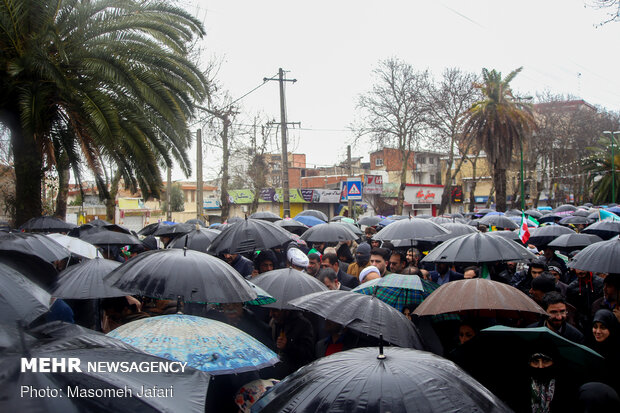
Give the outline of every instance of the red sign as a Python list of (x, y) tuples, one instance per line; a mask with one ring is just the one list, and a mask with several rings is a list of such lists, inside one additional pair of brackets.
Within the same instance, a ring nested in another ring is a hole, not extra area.
[(364, 192), (367, 194), (381, 194), (383, 189), (383, 177), (380, 175), (366, 175), (365, 178)]

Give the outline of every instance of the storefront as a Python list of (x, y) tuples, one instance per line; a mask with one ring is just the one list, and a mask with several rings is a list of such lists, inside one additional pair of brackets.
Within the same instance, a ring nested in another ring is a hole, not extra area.
[(411, 213), (412, 216), (422, 215), (423, 214), (435, 216), (437, 215), (437, 211), (442, 199), (444, 188), (442, 185), (409, 184), (408, 184), (407, 184), (405, 189), (404, 198), (405, 202), (412, 205), (409, 210), (403, 209), (403, 214)]

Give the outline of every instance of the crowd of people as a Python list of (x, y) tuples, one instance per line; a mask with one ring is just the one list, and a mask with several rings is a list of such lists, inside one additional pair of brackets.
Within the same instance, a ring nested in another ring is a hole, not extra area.
[[(530, 297), (545, 310), (546, 315), (538, 319), (500, 319), (468, 316), (454, 317), (430, 323), (414, 315), (415, 306), (406, 305), (402, 311), (420, 330), (427, 350), (454, 361), (485, 385), (517, 412), (602, 411), (585, 409), (580, 403), (606, 403), (610, 406), (620, 406), (620, 310), (619, 306), (620, 274), (594, 274), (587, 271), (568, 269), (566, 261), (552, 248), (539, 246), (538, 258), (529, 262), (494, 262), (479, 266), (423, 262), (422, 258), (428, 251), (412, 247), (396, 248), (391, 242), (375, 240), (376, 227), (368, 226), (360, 240), (335, 243), (315, 243), (311, 245), (295, 241), (277, 248), (258, 251), (251, 254), (225, 253), (218, 256), (248, 280), (277, 269), (292, 268), (315, 278), (331, 290), (350, 290), (391, 273), (414, 275), (439, 286), (459, 280), (483, 277), (515, 287)], [(55, 300), (50, 312), (33, 324), (56, 320), (72, 322), (106, 333), (123, 324), (144, 317), (181, 312), (212, 318), (233, 325), (257, 339), (278, 354), (281, 362), (274, 367), (251, 373), (220, 378), (210, 387), (211, 407), (219, 411), (235, 411), (247, 408), (247, 400), (238, 396), (252, 391), (245, 383), (264, 385), (266, 379), (273, 384), (315, 359), (353, 348), (378, 344), (378, 340), (352, 331), (343, 326), (302, 311), (273, 309), (239, 303), (219, 304), (178, 303), (171, 301), (129, 296), (101, 300), (98, 307), (87, 300)], [(572, 342), (585, 345), (604, 357), (605, 363), (595, 369), (587, 369), (587, 375), (561, 374), (566, 366), (555, 345), (545, 339), (531, 346), (521, 364), (508, 366), (519, 371), (498, 371), (492, 360), (510, 358), (509, 349), (492, 348), (497, 354), (484, 356), (489, 365), (485, 367), (473, 347), (482, 329), (498, 324), (519, 327), (544, 327)], [(139, 245), (105, 251), (106, 258), (124, 262), (146, 251), (166, 246), (174, 237), (157, 240), (151, 235)]]

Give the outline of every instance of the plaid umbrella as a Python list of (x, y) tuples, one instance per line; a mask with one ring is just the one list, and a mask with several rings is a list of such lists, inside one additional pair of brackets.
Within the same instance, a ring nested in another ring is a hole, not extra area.
[(275, 303), (277, 300), (262, 288), (248, 281), (248, 283), (257, 294), (257, 298), (249, 301), (244, 302), (244, 304), (249, 305), (262, 305)]
[[(416, 275), (389, 274), (384, 277), (366, 282), (351, 291), (367, 295), (374, 295), (382, 301), (402, 312), (403, 308), (408, 305), (418, 305), (432, 292), (439, 286), (433, 288), (432, 283), (422, 279)], [(424, 281), (427, 283), (425, 287)]]

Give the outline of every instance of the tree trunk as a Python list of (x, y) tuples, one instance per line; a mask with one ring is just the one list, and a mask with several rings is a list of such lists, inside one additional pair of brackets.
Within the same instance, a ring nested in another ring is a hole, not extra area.
[(113, 223), (115, 218), (116, 198), (118, 191), (119, 184), (120, 182), (121, 174), (119, 169), (117, 169), (112, 179), (111, 185), (109, 193), (109, 197), (106, 201), (106, 221)]
[(438, 215), (443, 215), (449, 203), (451, 198), (452, 180), (452, 172), (451, 170), (454, 159), (454, 155), (451, 150), (448, 160), (446, 164), (445, 182), (442, 196), (439, 208)]
[(411, 152), (408, 150), (401, 150), (401, 154), (402, 162), (400, 178), (400, 183), (395, 214), (398, 215), (402, 215), (404, 200), (404, 194), (406, 186), (407, 180), (407, 171), (408, 161)]
[(17, 118), (13, 117), (9, 115), (10, 118), (7, 123), (11, 131), (11, 141), (13, 152), (15, 175), (15, 228), (23, 224), (29, 219), (34, 217), (38, 217), (42, 215), (42, 209), (41, 190), (43, 178), (43, 157), (39, 146), (35, 141), (34, 136), (24, 134)]
[(495, 189), (495, 196), (496, 210), (502, 212), (506, 210), (506, 170), (503, 165), (499, 165), (497, 161), (495, 162), (493, 173), (493, 178)]
[(229, 124), (228, 117), (225, 116), (221, 118), (223, 122), (222, 141), (222, 176), (220, 188), (221, 193), (220, 197), (221, 203), (221, 218), (222, 222), (226, 221), (228, 217), (230, 208), (228, 196), (229, 174), (229, 160), (230, 154), (228, 142), (228, 130)]
[(58, 187), (58, 193), (56, 201), (56, 208), (54, 216), (64, 220), (66, 219), (67, 205), (68, 194), (70, 175), (70, 166), (66, 154), (63, 153), (57, 161), (58, 179), (59, 186)]
[(487, 200), (485, 207), (486, 209), (490, 208), (491, 204), (491, 200), (495, 192), (495, 184), (496, 183), (492, 182), (492, 185), (488, 195)]

